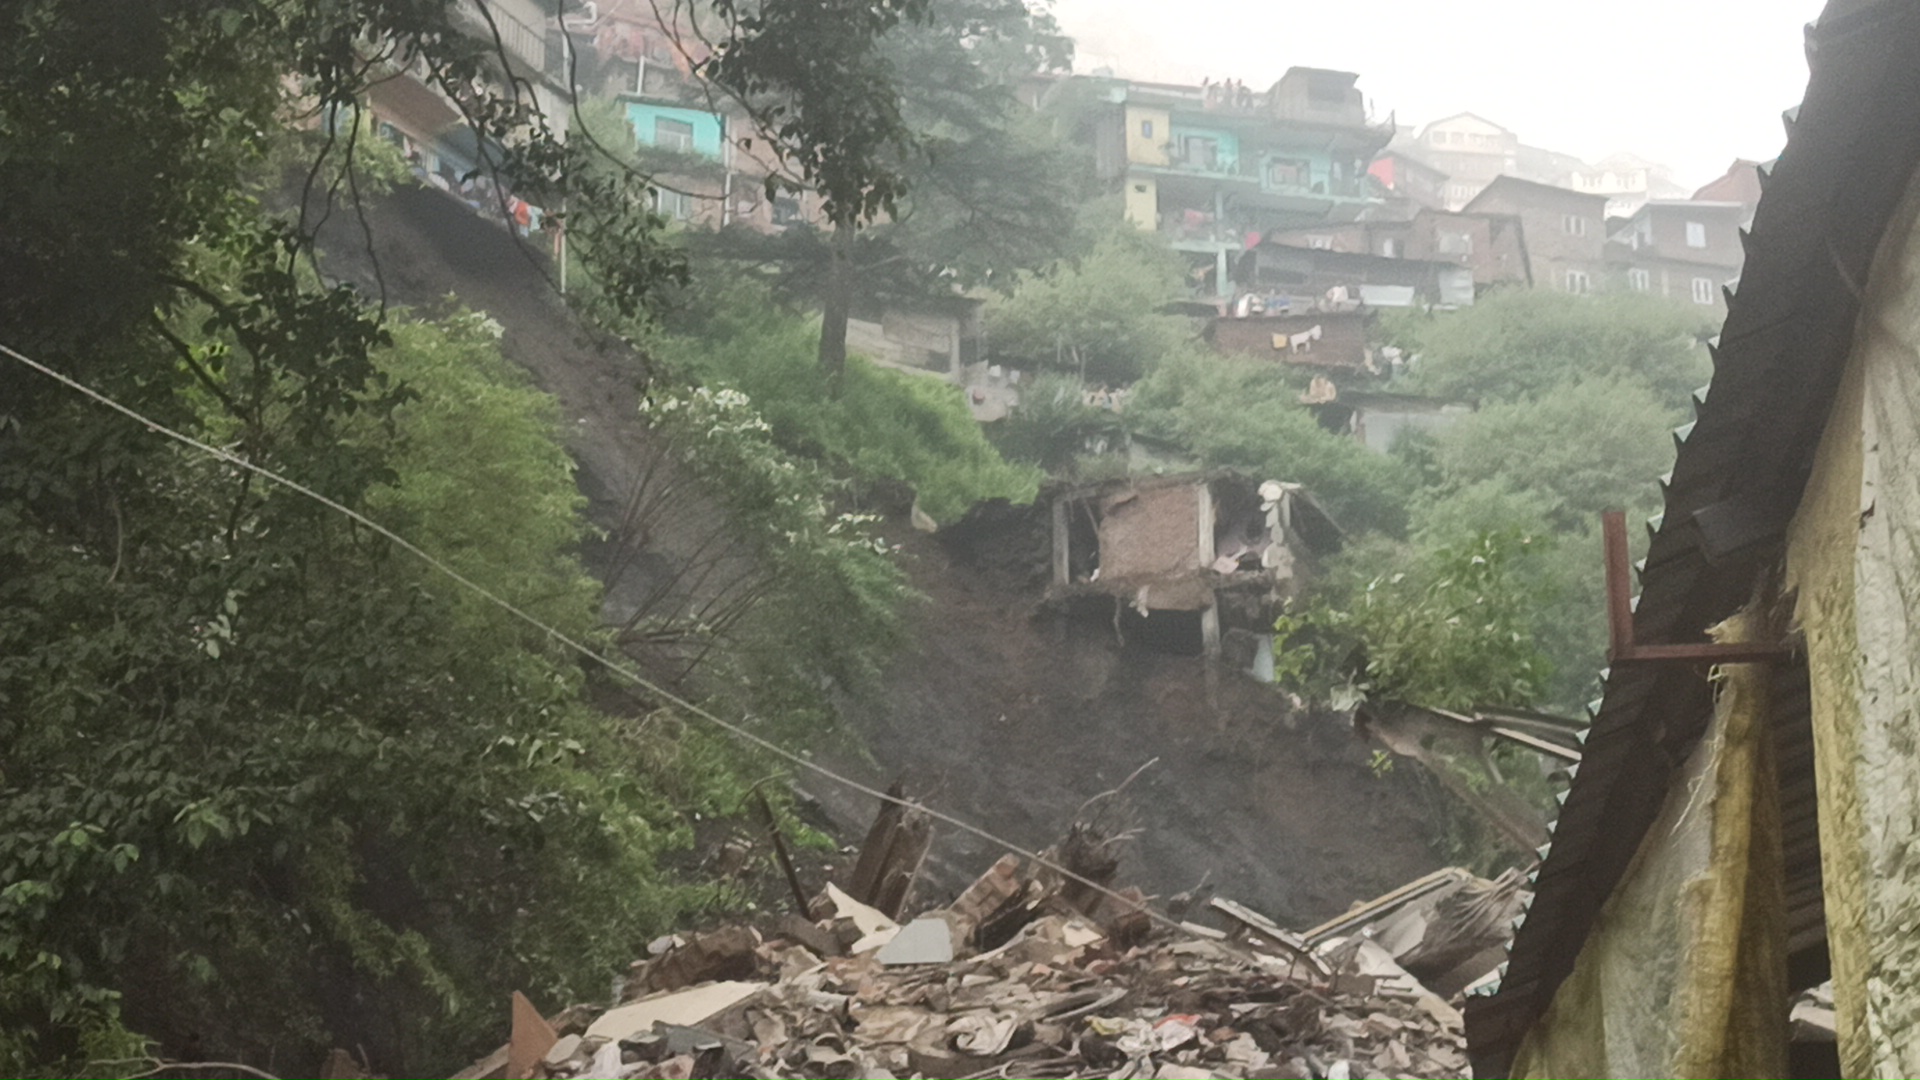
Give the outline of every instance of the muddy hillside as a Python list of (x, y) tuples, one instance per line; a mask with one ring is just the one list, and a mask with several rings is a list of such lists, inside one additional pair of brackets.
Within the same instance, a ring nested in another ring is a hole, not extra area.
[[(1445, 796), (1415, 767), (1381, 770), (1343, 720), (1291, 710), (1283, 696), (1227, 664), (1212, 664), (1176, 641), (1128, 631), (1108, 605), (1044, 606), (1045, 571), (1014, 513), (1012, 522), (929, 537), (900, 522), (892, 531), (913, 584), (927, 599), (912, 608), (909, 633), (880, 687), (843, 702), (844, 736), (819, 752), (821, 762), (875, 787), (902, 780), (908, 793), (1024, 846), (1039, 848), (1055, 840), (1081, 806), (1138, 773), (1118, 799), (1136, 836), (1124, 855), (1123, 875), (1154, 895), (1215, 891), (1289, 922), (1316, 921), (1441, 865), (1433, 846)], [(597, 525), (614, 529), (647, 441), (635, 410), (639, 358), (578, 322), (556, 294), (545, 259), (438, 191), (398, 190), (370, 212), (371, 250), (355, 221), (331, 224), (329, 271), (401, 304), (435, 304), (451, 296), (502, 324), (504, 350), (561, 402), (580, 486)], [(958, 891), (1000, 846), (938, 826), (921, 891)], [(873, 800), (812, 775), (798, 781), (842, 838), (858, 839), (874, 812)]]

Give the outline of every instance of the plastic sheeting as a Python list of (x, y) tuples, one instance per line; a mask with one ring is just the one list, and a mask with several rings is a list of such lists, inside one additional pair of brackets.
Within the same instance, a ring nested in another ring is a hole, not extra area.
[(1841, 1067), (1848, 1076), (1920, 1076), (1920, 814), (1920, 547), (1920, 229), (1920, 188), (1912, 181), (1876, 256), (1849, 365), (1790, 536), (1788, 570), (1808, 645), (1826, 913)]
[[(1787, 997), (1778, 801), (1766, 712), (1768, 673), (1762, 664), (1723, 667), (1715, 717), (1677, 776), (1661, 812), (1596, 922), (1571, 973), (1519, 1048), (1513, 1066), (1513, 1077), (1780, 1076), (1786, 1071)], [(1724, 627), (1731, 640), (1753, 640), (1759, 619), (1742, 614)]]

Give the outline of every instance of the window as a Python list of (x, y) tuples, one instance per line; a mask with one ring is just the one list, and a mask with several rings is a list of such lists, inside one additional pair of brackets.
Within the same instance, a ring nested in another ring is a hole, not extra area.
[(1217, 171), (1219, 167), (1218, 142), (1212, 138), (1196, 136), (1186, 136), (1181, 139), (1181, 149), (1180, 156), (1183, 164), (1204, 171)]
[(1715, 302), (1715, 287), (1711, 278), (1695, 277), (1692, 281), (1692, 297), (1695, 303), (1709, 306)]
[(662, 148), (685, 152), (694, 152), (694, 131), (691, 123), (660, 117), (656, 118), (653, 144)]
[(1691, 248), (1705, 248), (1707, 244), (1706, 226), (1702, 222), (1687, 221), (1685, 225), (1685, 241), (1687, 246)]
[(653, 189), (655, 211), (664, 217), (674, 220), (689, 220), (692, 215), (692, 198), (685, 193), (657, 188)]
[(1650, 274), (1645, 268), (1630, 268), (1628, 272), (1628, 284), (1633, 291), (1640, 292), (1646, 292), (1650, 290)]
[(1587, 220), (1584, 216), (1568, 214), (1563, 217), (1563, 227), (1566, 234), (1578, 237), (1583, 237), (1587, 235)]
[(1150, 139), (1154, 137), (1154, 125), (1152, 120), (1142, 120), (1140, 123), (1140, 137)]
[(1333, 246), (1333, 237), (1326, 235), (1309, 235), (1307, 239), (1309, 248), (1319, 250), (1331, 250)]
[(798, 198), (787, 195), (777, 195), (774, 199), (772, 209), (772, 221), (777, 226), (788, 226), (802, 221), (802, 207)]
[(1384, 257), (1393, 258), (1400, 258), (1400, 244), (1397, 238), (1389, 237), (1383, 239), (1381, 243), (1381, 253)]
[(1277, 189), (1306, 188), (1310, 182), (1310, 164), (1307, 160), (1278, 158), (1269, 161), (1266, 168), (1266, 180), (1269, 187)]
[(1471, 234), (1466, 232), (1441, 231), (1436, 234), (1436, 249), (1439, 254), (1457, 256), (1471, 255), (1473, 250)]
[(1585, 272), (1577, 270), (1565, 270), (1563, 274), (1563, 285), (1566, 292), (1577, 294), (1584, 294), (1590, 292), (1591, 288), (1590, 276)]

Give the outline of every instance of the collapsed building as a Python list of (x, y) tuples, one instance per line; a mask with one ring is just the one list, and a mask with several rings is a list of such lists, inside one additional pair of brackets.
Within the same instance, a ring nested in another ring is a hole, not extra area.
[(1163, 651), (1225, 659), (1261, 679), (1272, 677), (1272, 627), (1283, 603), (1297, 593), (1316, 562), (1338, 550), (1344, 538), (1339, 527), (1300, 485), (1273, 480), (1257, 481), (1228, 470), (1107, 481), (1059, 488), (1045, 501), (1050, 515), (1051, 571), (1045, 605), (1060, 613), (1089, 612), (1107, 617), (1122, 640), (1137, 639)]

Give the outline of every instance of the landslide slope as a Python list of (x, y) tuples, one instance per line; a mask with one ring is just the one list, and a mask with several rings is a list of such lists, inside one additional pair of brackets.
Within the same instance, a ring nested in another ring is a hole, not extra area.
[[(1219, 892), (1295, 925), (1319, 920), (1439, 866), (1431, 845), (1443, 797), (1410, 766), (1375, 775), (1367, 748), (1339, 720), (1288, 713), (1277, 693), (1230, 671), (1209, 676), (1203, 661), (1117, 644), (1110, 633), (1036, 617), (1032, 586), (961, 558), (932, 538), (903, 530), (898, 539), (914, 586), (925, 596), (881, 685), (842, 703), (848, 738), (820, 749), (819, 759), (878, 787), (903, 776), (911, 793), (1028, 847), (1052, 842), (1086, 800), (1116, 786), (1143, 763), (1158, 758), (1124, 793), (1125, 814), (1139, 831), (1123, 860), (1119, 878), (1165, 897), (1209, 875)], [(616, 528), (648, 441), (636, 408), (640, 362), (622, 345), (585, 327), (554, 292), (543, 257), (442, 193), (404, 188), (369, 208), (370, 249), (356, 219), (338, 213), (323, 236), (329, 272), (401, 304), (432, 305), (451, 297), (501, 323), (503, 350), (560, 402), (591, 518), (604, 529)], [(956, 889), (1002, 852), (986, 841), (941, 826), (922, 895)], [(872, 800), (805, 774), (798, 781), (829, 816), (838, 835), (858, 841), (873, 811)], [(666, 535), (661, 562), (671, 566), (673, 537)]]

